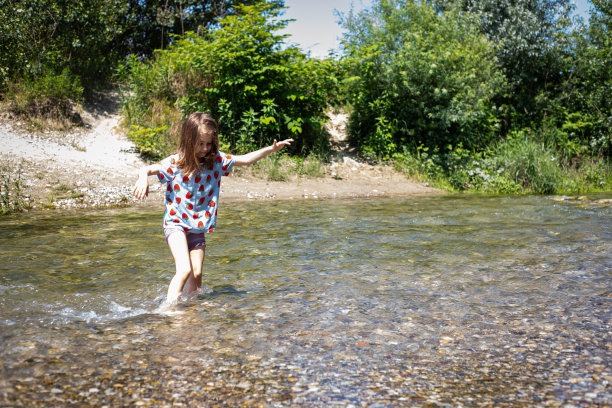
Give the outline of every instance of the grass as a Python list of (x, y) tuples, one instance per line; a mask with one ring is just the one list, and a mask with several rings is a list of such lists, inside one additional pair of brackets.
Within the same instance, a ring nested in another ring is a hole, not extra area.
[(76, 192), (73, 187), (71, 187), (65, 184), (60, 184), (53, 189), (52, 193), (52, 197), (51, 202), (60, 199), (70, 199), (81, 198), (86, 195), (83, 193)]
[(612, 162), (604, 157), (575, 157), (570, 161), (564, 159), (557, 149), (532, 139), (523, 138), (506, 140), (485, 152), (478, 153), (468, 152), (459, 147), (449, 152), (416, 155), (406, 154), (396, 157), (395, 164), (396, 169), (402, 171), (408, 176), (431, 186), (449, 191), (467, 191), (507, 195), (516, 194), (575, 194), (593, 192), (612, 191)]
[(253, 165), (251, 171), (253, 175), (271, 181), (287, 181), (295, 177), (302, 176), (309, 178), (319, 178), (325, 176), (325, 165), (323, 159), (315, 155), (311, 155), (305, 158), (293, 157), (282, 154), (275, 154), (266, 157)]

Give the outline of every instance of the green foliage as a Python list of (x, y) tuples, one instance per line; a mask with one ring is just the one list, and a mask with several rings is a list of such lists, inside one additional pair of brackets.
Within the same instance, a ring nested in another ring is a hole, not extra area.
[[(188, 0), (0, 0), (0, 97), (12, 82), (29, 81), (38, 81), (40, 76), (48, 72), (60, 73), (67, 68), (71, 76), (80, 78), (87, 92), (90, 88), (107, 85), (118, 62), (132, 55), (151, 56), (156, 48), (165, 48), (171, 40), (171, 34), (181, 34), (189, 30), (205, 31), (215, 26), (217, 17), (231, 15), (237, 12), (239, 4), (253, 4), (256, 0), (214, 1)], [(276, 7), (282, 7), (282, 0), (269, 0)]]
[(2, 35), (0, 50), (0, 63), (4, 85), (8, 85), (8, 81), (19, 79), (35, 79), (45, 71), (60, 72), (67, 68), (71, 74), (82, 78), (85, 83), (96, 82), (111, 73), (113, 66), (118, 59), (118, 55), (114, 46), (114, 40), (123, 32), (117, 18), (127, 12), (124, 2), (119, 0), (0, 0), (0, 28)]
[(612, 6), (609, 1), (601, 0), (593, 0), (590, 15), (589, 25), (581, 27), (574, 35), (574, 39), (569, 56), (571, 60), (571, 74), (560, 89), (561, 93), (555, 102), (557, 107), (555, 118), (558, 126), (568, 133), (573, 140), (586, 147), (590, 155), (597, 156), (612, 157), (612, 102), (610, 96), (612, 92), (612, 36), (610, 32), (612, 25)]
[(527, 126), (539, 126), (547, 110), (547, 99), (555, 99), (559, 90), (559, 86), (567, 77), (571, 60), (565, 53), (570, 43), (571, 13), (574, 7), (571, 0), (432, 0), (438, 10), (449, 12), (458, 12), (471, 16), (477, 27), (495, 46), (495, 56), (508, 81), (508, 90), (496, 98), (497, 105), (504, 107), (500, 115), (506, 131)]
[(180, 122), (182, 118), (182, 114), (178, 109), (171, 105), (167, 101), (156, 99), (152, 99), (149, 105), (138, 103), (125, 103), (123, 107), (123, 111), (126, 122), (125, 124), (128, 129), (127, 134), (139, 150), (143, 157), (151, 161), (155, 161), (175, 152), (178, 142), (177, 136), (179, 131)]
[(389, 160), (396, 151), (397, 147), (393, 140), (393, 137), (396, 131), (393, 125), (387, 120), (385, 116), (376, 118), (376, 126), (374, 132), (368, 135), (363, 145), (363, 152), (365, 156), (371, 160), (375, 160), (377, 158), (381, 158), (384, 160)]
[(154, 161), (161, 160), (164, 156), (159, 152), (163, 152), (169, 150), (167, 146), (167, 139), (164, 132), (167, 128), (167, 126), (163, 126), (158, 128), (144, 128), (136, 125), (128, 132), (128, 136), (134, 143), (144, 157)]
[[(118, 17), (123, 33), (117, 37), (117, 46), (123, 56), (135, 55), (151, 57), (156, 49), (166, 49), (176, 36), (182, 36), (189, 31), (204, 33), (216, 27), (216, 19), (238, 14), (242, 5), (254, 5), (258, 0), (226, 0), (222, 1), (200, 0), (124, 0), (126, 11)], [(283, 6), (283, 0), (270, 0), (269, 3), (274, 7), (279, 8)]]
[(74, 110), (75, 102), (78, 103), (82, 101), (83, 88), (81, 87), (79, 78), (72, 76), (66, 68), (59, 74), (47, 71), (31, 80), (26, 79), (10, 84), (5, 98), (11, 111), (19, 115), (27, 117), (35, 121), (38, 118), (56, 121), (56, 127), (62, 128), (69, 127), (70, 122), (80, 122), (80, 117)]
[(325, 176), (323, 160), (315, 154), (311, 154), (304, 158), (300, 157), (291, 157), (285, 154), (274, 154), (266, 157), (252, 166), (252, 171), (257, 175), (271, 181), (285, 181), (289, 180), (293, 177), (302, 176), (309, 178), (317, 178)]
[(535, 140), (527, 134), (523, 132), (519, 132), (508, 139), (497, 148), (497, 153), (501, 165), (505, 174), (517, 184), (530, 191), (541, 194), (552, 194), (557, 190), (559, 182), (561, 178), (561, 173), (558, 163), (558, 158), (555, 151)]
[(607, 159), (584, 158), (579, 161), (575, 159), (571, 162), (564, 160), (555, 135), (548, 129), (543, 129), (537, 132), (526, 130), (514, 132), (507, 138), (480, 152), (466, 149), (460, 145), (455, 147), (449, 146), (442, 150), (434, 149), (432, 153), (427, 147), (420, 145), (414, 151), (395, 155), (395, 167), (420, 181), (429, 183), (439, 188), (456, 191), (470, 191), (500, 194), (532, 193), (539, 194), (580, 193), (590, 191), (608, 191), (612, 186), (612, 167)]
[(352, 111), (349, 127), (351, 141), (364, 151), (384, 159), (405, 148), (421, 143), (431, 148), (460, 143), (470, 147), (485, 146), (496, 134), (497, 122), (491, 100), (503, 87), (505, 78), (497, 68), (493, 46), (472, 27), (472, 20), (453, 11), (440, 15), (427, 5), (403, 0), (379, 0), (374, 2), (373, 10), (349, 15), (344, 24), (348, 31), (343, 40), (349, 57), (347, 63), (351, 77), (345, 82)]
[(132, 59), (122, 73), (129, 92), (125, 102), (125, 112), (130, 124), (151, 127), (147, 121), (151, 118), (150, 108), (156, 100), (174, 107), (184, 115), (197, 111), (210, 112), (219, 122), (221, 139), (239, 153), (270, 144), (276, 139), (292, 138), (296, 140), (289, 151), (303, 153), (326, 148), (327, 140), (321, 129), (325, 108), (336, 99), (339, 69), (333, 60), (311, 60), (293, 47), (281, 49), (285, 37), (274, 33), (287, 25), (287, 21), (278, 19), (280, 12), (273, 4), (263, 2), (250, 6), (238, 6), (239, 14), (219, 19), (219, 26), (204, 36), (189, 32), (183, 37), (177, 38), (167, 50), (158, 50), (153, 61), (142, 63)]
[(24, 194), (21, 173), (21, 163), (17, 169), (17, 173), (13, 175), (10, 168), (4, 166), (0, 167), (0, 215), (6, 215), (17, 212), (21, 212), (29, 208), (28, 197)]

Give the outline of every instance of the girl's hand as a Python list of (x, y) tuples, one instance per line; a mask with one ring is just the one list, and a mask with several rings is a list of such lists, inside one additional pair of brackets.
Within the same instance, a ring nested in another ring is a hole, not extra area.
[(141, 199), (143, 199), (148, 196), (149, 188), (148, 180), (148, 176), (144, 175), (146, 176), (141, 175), (138, 179), (133, 189), (133, 193), (136, 198), (140, 200)]
[(278, 151), (291, 144), (295, 140), (291, 139), (287, 139), (280, 142), (274, 141), (273, 145), (242, 155), (234, 156), (235, 161), (235, 165), (239, 166), (252, 164), (262, 159), (270, 154)]
[(288, 146), (295, 140), (291, 138), (292, 139), (286, 139), (282, 141), (278, 142), (275, 138), (273, 145), (272, 146), (272, 151), (275, 152), (279, 151), (285, 147), (286, 146)]
[(148, 196), (149, 188), (148, 177), (152, 175), (158, 175), (160, 172), (160, 163), (156, 163), (145, 167), (141, 168), (139, 172), (139, 177), (132, 191), (134, 195), (137, 199), (143, 199)]

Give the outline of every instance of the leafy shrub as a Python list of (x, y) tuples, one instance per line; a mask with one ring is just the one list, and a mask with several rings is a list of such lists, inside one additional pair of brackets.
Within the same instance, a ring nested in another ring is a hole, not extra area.
[(495, 62), (493, 45), (474, 29), (469, 18), (453, 12), (438, 15), (428, 4), (402, 0), (379, 0), (374, 2), (372, 11), (352, 14), (343, 22), (347, 30), (344, 41), (349, 57), (347, 64), (351, 76), (346, 81), (349, 102), (352, 108), (349, 126), (350, 140), (366, 153), (372, 153), (383, 159), (420, 143), (432, 148), (461, 143), (469, 148), (486, 146), (496, 133), (497, 125), (494, 108), (491, 103), (492, 98), (502, 90), (504, 79)]
[(557, 152), (548, 147), (544, 144), (535, 140), (528, 132), (517, 132), (497, 147), (496, 154), (506, 176), (517, 184), (530, 191), (540, 194), (552, 194), (558, 190), (562, 176)]
[(251, 6), (243, 6), (238, 16), (228, 16), (219, 20), (219, 27), (210, 31), (204, 36), (191, 32), (176, 40), (168, 49), (157, 52), (153, 61), (143, 63), (132, 59), (124, 70), (128, 89), (125, 105), (125, 112), (129, 124), (150, 127), (152, 101), (161, 101), (177, 110), (183, 116), (195, 111), (210, 112), (219, 122), (221, 139), (238, 153), (271, 144), (273, 140), (291, 137), (296, 139), (289, 152), (306, 154), (316, 149), (326, 149), (327, 137), (321, 130), (325, 108), (336, 98), (339, 69), (334, 61), (309, 59), (293, 46), (282, 50), (284, 37), (273, 33), (286, 25), (287, 21), (277, 21), (280, 11), (273, 5), (262, 2)]
[(134, 143), (144, 157), (153, 160), (161, 160), (170, 150), (166, 145), (168, 140), (164, 132), (167, 128), (166, 126), (155, 128), (145, 128), (135, 125), (133, 125), (131, 130), (128, 132), (128, 136)]
[(79, 78), (71, 75), (67, 68), (58, 74), (48, 71), (32, 79), (10, 84), (6, 99), (10, 110), (16, 114), (34, 119), (38, 118), (53, 119), (63, 127), (67, 127), (70, 122), (81, 122), (80, 116), (75, 112), (75, 104), (82, 101), (83, 89), (80, 84)]

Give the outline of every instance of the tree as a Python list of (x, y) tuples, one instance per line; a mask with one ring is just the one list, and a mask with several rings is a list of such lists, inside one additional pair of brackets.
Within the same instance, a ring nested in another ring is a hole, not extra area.
[[(175, 35), (180, 35), (189, 30), (205, 32), (215, 26), (217, 17), (235, 14), (241, 4), (253, 4), (254, 0), (29, 0), (0, 0), (0, 91), (6, 88), (10, 81), (33, 80), (42, 75), (58, 74), (68, 68), (69, 74), (80, 78), (86, 85), (106, 81), (113, 72), (117, 63), (130, 55), (149, 58), (157, 48), (165, 48)], [(277, 8), (282, 6), (283, 0), (271, 0), (270, 4)]]
[(509, 87), (504, 97), (498, 100), (499, 104), (506, 106), (504, 124), (506, 129), (540, 124), (546, 112), (547, 104), (556, 97), (560, 84), (565, 80), (567, 71), (566, 60), (563, 56), (570, 46), (571, 30), (572, 25), (571, 14), (574, 8), (570, 0), (431, 0), (438, 10), (445, 11), (456, 9), (476, 17), (480, 31), (485, 33), (496, 48), (497, 59), (507, 78)]
[[(257, 0), (127, 0), (127, 12), (119, 16), (120, 25), (125, 28), (117, 39), (117, 46), (121, 48), (123, 55), (135, 54), (141, 56), (150, 57), (155, 49), (164, 49), (172, 40), (173, 35), (183, 35), (189, 31), (204, 33), (216, 25), (216, 19), (234, 15), (239, 11), (239, 6), (256, 4)], [(285, 0), (271, 0), (268, 2), (276, 8), (282, 8)]]
[(280, 20), (281, 11), (273, 4), (262, 2), (253, 5), (237, 7), (237, 14), (219, 19), (217, 26), (204, 33), (187, 32), (184, 37), (175, 39), (166, 50), (158, 50), (151, 62), (132, 61), (127, 81), (131, 96), (125, 105), (127, 115), (133, 125), (150, 128), (170, 127), (170, 123), (155, 123), (159, 105), (168, 111), (175, 109), (180, 111), (179, 117), (195, 111), (209, 112), (219, 120), (221, 139), (234, 150), (241, 152), (272, 143), (274, 139), (292, 137), (296, 140), (289, 149), (294, 152), (307, 153), (322, 147), (328, 141), (321, 132), (321, 122), (324, 118), (324, 110), (333, 100), (337, 86), (337, 67), (334, 61), (309, 59), (295, 47), (283, 48), (284, 36), (275, 33), (286, 26), (287, 20)]
[(374, 2), (372, 10), (349, 14), (343, 21), (346, 32), (343, 43), (348, 55), (347, 65), (352, 76), (348, 81), (349, 100), (352, 108), (349, 126), (351, 140), (365, 152), (387, 159), (397, 152), (415, 148), (421, 144), (445, 149), (449, 144), (455, 146), (459, 144), (472, 148), (486, 145), (496, 131), (495, 110), (490, 101), (502, 88), (505, 79), (498, 69), (493, 48), (489, 41), (474, 28), (471, 19), (457, 13), (448, 12), (441, 15), (428, 5), (406, 0), (379, 0)]
[(112, 45), (116, 32), (121, 32), (122, 28), (117, 23), (117, 15), (124, 13), (123, 2), (119, 0), (0, 0), (0, 27), (1, 37), (0, 58), (5, 85), (8, 81), (23, 78), (34, 78), (48, 71), (58, 73), (68, 68), (71, 73), (82, 78), (86, 81), (108, 76), (119, 57)]
[(589, 23), (576, 33), (574, 43), (570, 53), (572, 65), (558, 101), (562, 115), (560, 125), (570, 140), (576, 140), (579, 144), (588, 146), (591, 154), (602, 154), (608, 157), (612, 156), (612, 102), (610, 96), (612, 92), (612, 36), (610, 32), (612, 25), (612, 3), (605, 0), (592, 0)]

